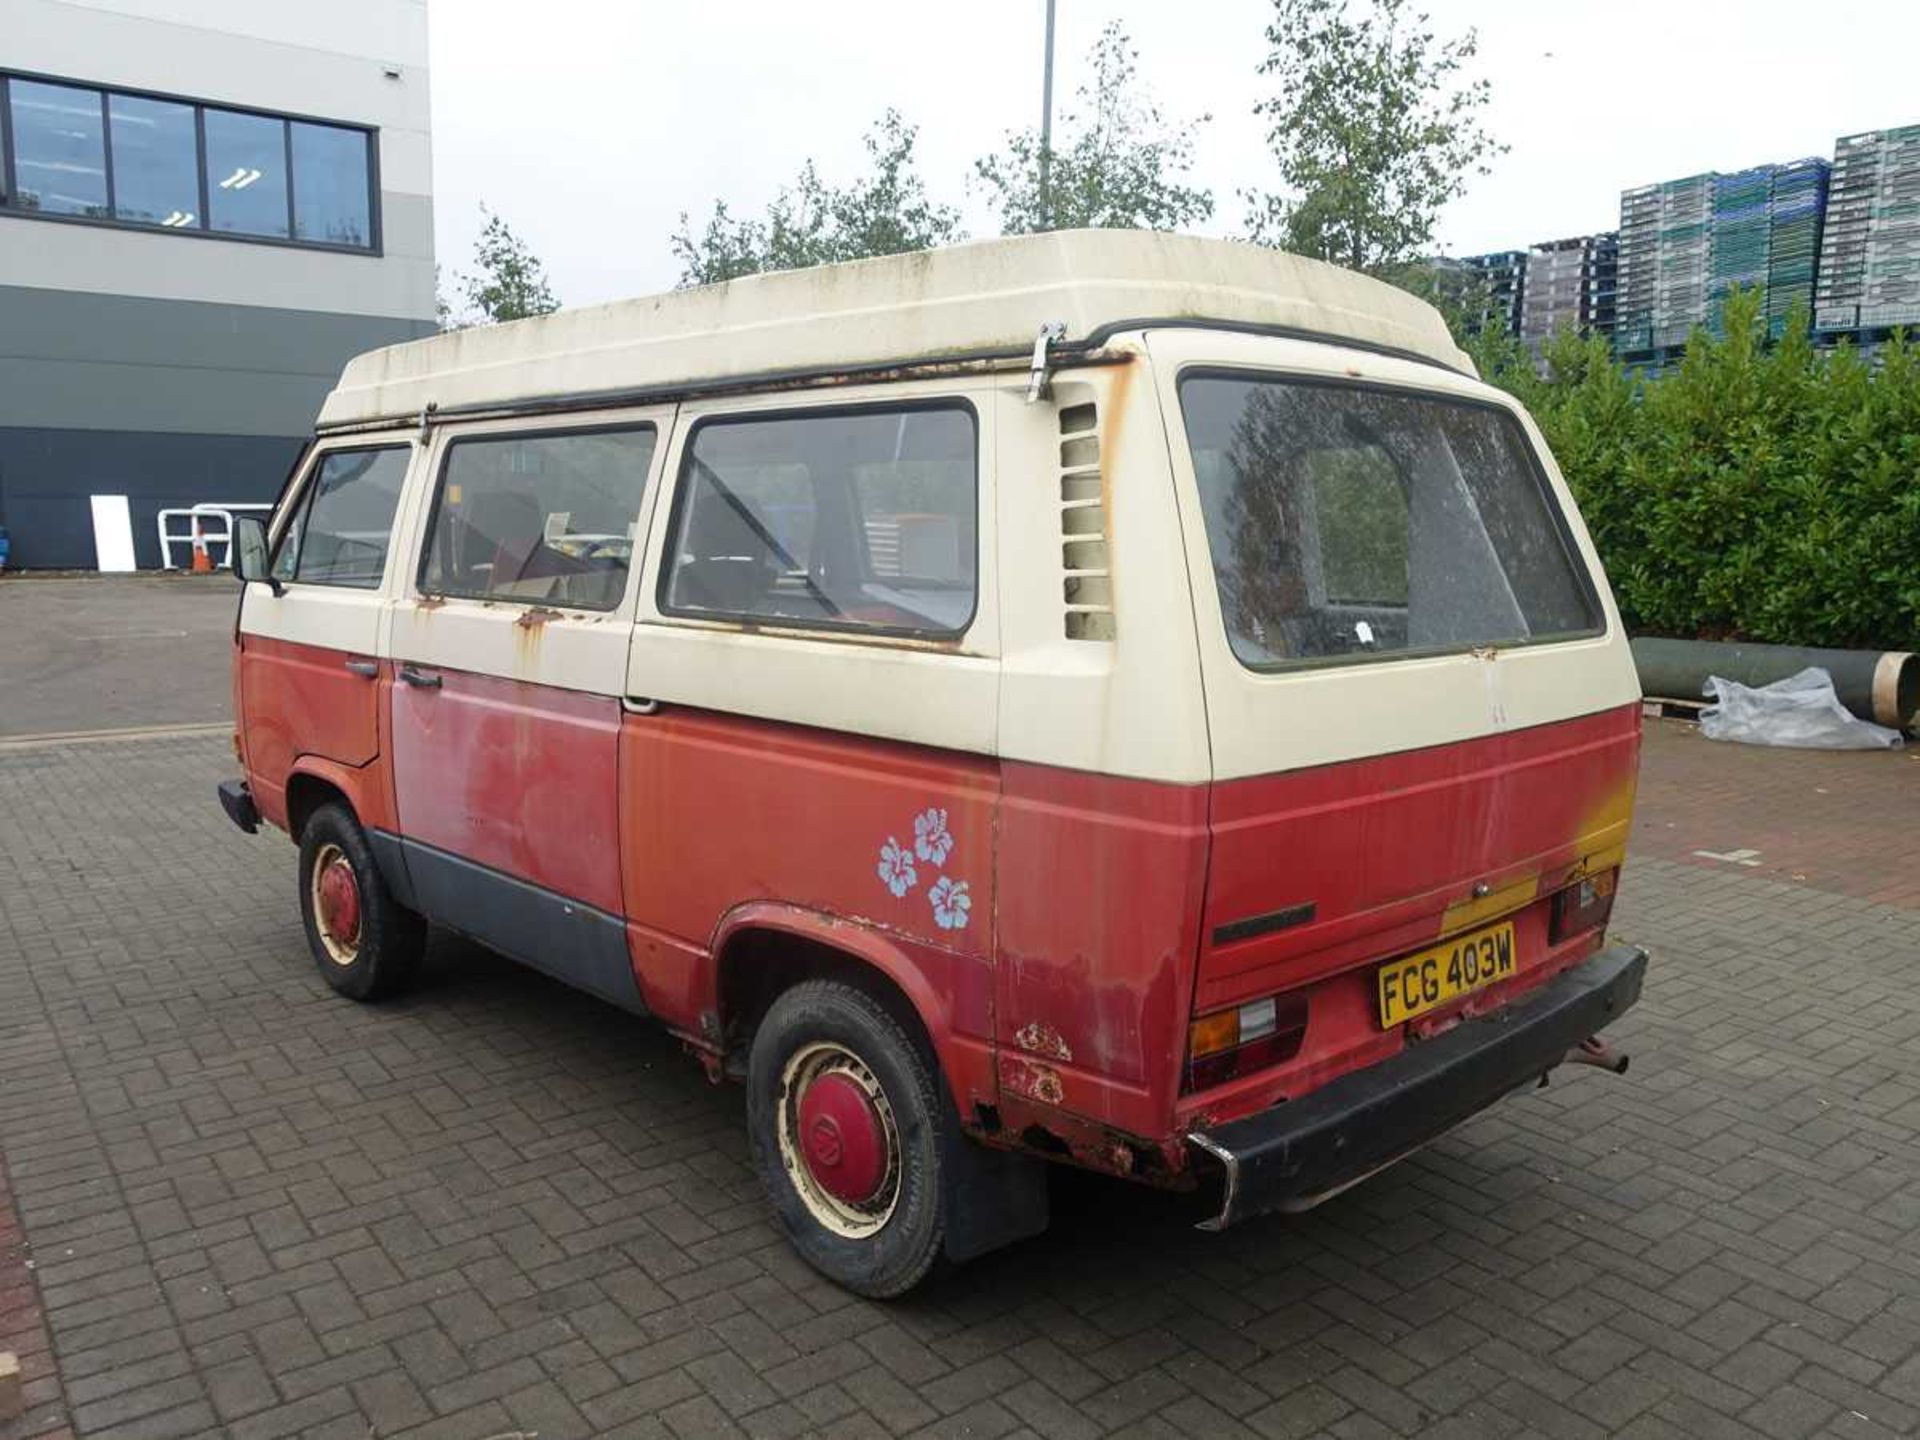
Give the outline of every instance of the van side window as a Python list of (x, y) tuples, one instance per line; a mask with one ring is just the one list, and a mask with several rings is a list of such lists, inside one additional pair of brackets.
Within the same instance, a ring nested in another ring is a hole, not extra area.
[(325, 454), (280, 542), (272, 567), (275, 577), (284, 581), (377, 590), (382, 580), (397, 503), (411, 458), (411, 447), (391, 446), (377, 449), (335, 450)]
[(650, 424), (623, 429), (473, 437), (453, 440), (443, 465), (420, 572), (420, 589), (429, 594), (610, 610), (623, 598), (632, 558), (637, 517), (658, 436)]
[(708, 420), (694, 429), (683, 464), (659, 603), (666, 613), (920, 634), (957, 634), (966, 628), (975, 610), (977, 575), (978, 450), (974, 416), (960, 403)]

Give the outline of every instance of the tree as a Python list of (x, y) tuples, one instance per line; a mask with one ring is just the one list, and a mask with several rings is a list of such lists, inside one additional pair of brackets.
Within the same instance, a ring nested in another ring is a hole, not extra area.
[(841, 189), (826, 185), (809, 159), (793, 184), (778, 191), (762, 219), (737, 219), (721, 199), (697, 236), (685, 211), (669, 245), (682, 266), (680, 286), (716, 283), (746, 275), (926, 249), (961, 239), (958, 211), (930, 200), (913, 161), (918, 130), (889, 108), (863, 140), (871, 164), (867, 174)]
[(1373, 268), (1375, 276), (1428, 302), (1440, 313), (1456, 342), (1469, 349), (1469, 342), (1489, 327), (1504, 336), (1508, 330), (1506, 317), (1493, 311), (1491, 288), (1483, 276), (1461, 263), (1437, 258), (1384, 263)]
[(461, 272), (455, 277), (466, 306), (479, 318), (455, 323), (493, 323), (521, 319), (552, 312), (560, 307), (551, 289), (541, 262), (502, 217), (490, 211), (483, 202), (480, 208), (486, 222), (474, 245), (474, 273)]
[(1211, 118), (1205, 115), (1185, 126), (1171, 125), (1137, 80), (1137, 53), (1123, 27), (1116, 21), (1107, 23), (1089, 53), (1090, 80), (1078, 87), (1079, 108), (1062, 115), (1062, 130), (1071, 137), (1051, 150), (1048, 183), (1042, 188), (1042, 142), (1038, 131), (1009, 132), (1005, 152), (976, 161), (975, 170), (1007, 235), (1081, 227), (1172, 230), (1207, 220), (1214, 209), (1210, 192), (1180, 182), (1192, 166), (1192, 130)]
[(1412, 259), (1428, 246), (1439, 208), (1464, 192), (1471, 175), (1488, 173), (1490, 158), (1505, 152), (1480, 123), (1491, 90), (1485, 78), (1463, 83), (1461, 72), (1478, 50), (1475, 30), (1445, 41), (1435, 36), (1425, 14), (1406, 15), (1406, 0), (1357, 0), (1365, 7), (1356, 19), (1347, 0), (1274, 0), (1274, 16), (1265, 33), (1270, 49), (1258, 72), (1273, 79), (1275, 94), (1254, 107), (1269, 123), (1267, 139), (1288, 194), (1245, 191), (1250, 239), (1370, 272)]

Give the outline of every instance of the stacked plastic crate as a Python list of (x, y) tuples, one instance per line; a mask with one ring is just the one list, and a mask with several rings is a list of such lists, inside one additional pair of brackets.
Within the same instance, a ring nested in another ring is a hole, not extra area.
[(1865, 287), (1867, 252), (1874, 200), (1879, 184), (1881, 134), (1876, 132), (1840, 138), (1836, 143), (1825, 228), (1822, 238), (1815, 295), (1814, 327), (1818, 333), (1847, 333), (1858, 329), (1860, 299)]
[(1860, 319), (1862, 328), (1920, 327), (1920, 125), (1882, 133), (1879, 178), (1868, 239), (1866, 269)]
[(1624, 191), (1621, 196), (1616, 266), (1616, 311), (1614, 342), (1616, 354), (1638, 354), (1652, 349), (1652, 322), (1659, 261), (1659, 186), (1648, 185)]
[(1708, 173), (1659, 184), (1658, 257), (1651, 323), (1655, 348), (1683, 347), (1693, 328), (1706, 320), (1713, 236), (1712, 213), (1715, 175)]
[(1814, 302), (1815, 272), (1827, 210), (1831, 167), (1825, 160), (1809, 157), (1774, 168), (1769, 219), (1766, 308), (1770, 335), (1776, 339), (1785, 333), (1787, 320), (1797, 311), (1810, 318)]
[(1815, 328), (1829, 339), (1853, 332), (1865, 340), (1894, 327), (1920, 328), (1920, 125), (1843, 137), (1837, 141), (1815, 295)]
[(1540, 342), (1562, 329), (1611, 333), (1614, 324), (1618, 263), (1618, 236), (1611, 231), (1600, 234), (1574, 237), (1534, 245), (1526, 255), (1526, 289), (1521, 310), (1519, 334), (1530, 342)]
[(1466, 257), (1461, 263), (1476, 275), (1485, 289), (1482, 323), (1497, 322), (1510, 334), (1519, 334), (1526, 279), (1526, 251), (1510, 250)]
[(1584, 297), (1583, 274), (1584, 237), (1535, 245), (1528, 250), (1526, 262), (1527, 282), (1521, 310), (1520, 337), (1537, 345), (1563, 328), (1580, 328), (1584, 322)]
[(1589, 331), (1611, 337), (1616, 325), (1619, 246), (1618, 232), (1605, 232), (1590, 237), (1586, 265), (1587, 305), (1586, 325)]
[(1734, 173), (1714, 175), (1712, 183), (1712, 221), (1709, 250), (1711, 278), (1708, 299), (1708, 322), (1715, 334), (1724, 334), (1724, 309), (1733, 289), (1764, 290), (1768, 283), (1771, 230), (1770, 214), (1776, 166), (1765, 165)]

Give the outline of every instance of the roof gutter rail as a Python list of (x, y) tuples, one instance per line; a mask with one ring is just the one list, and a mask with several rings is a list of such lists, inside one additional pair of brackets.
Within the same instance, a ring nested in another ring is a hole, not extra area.
[[(1102, 324), (1081, 341), (1057, 338), (1052, 324), (1043, 329), (1032, 348), (984, 350), (935, 358), (907, 358), (834, 368), (775, 371), (658, 386), (537, 396), (514, 402), (430, 407), (432, 422), (549, 414), (673, 402), (755, 392), (797, 390), (1019, 371), (1028, 374), (1031, 395), (1035, 362), (1041, 363), (1042, 386), (1049, 371), (1129, 363), (1133, 353), (1109, 346), (1116, 335), (1168, 328), (1202, 329), (1310, 341), (1412, 362), (1477, 379), (1470, 366), (1465, 371), (1418, 352), (1341, 335), (1285, 326), (1196, 316), (1125, 319)], [(315, 433), (332, 436), (382, 431), (421, 420), (418, 409), (323, 425)]]
[[(900, 360), (833, 369), (769, 372), (709, 381), (694, 381), (654, 387), (533, 396), (522, 401), (461, 406), (430, 405), (431, 423), (548, 414), (673, 402), (737, 394), (844, 387), (849, 385), (1029, 371), (1031, 350), (986, 351), (931, 359)], [(1086, 342), (1054, 344), (1047, 354), (1051, 369), (1125, 364), (1136, 358), (1131, 352)], [(397, 426), (419, 424), (423, 413), (414, 410), (317, 426), (317, 434), (333, 436), (390, 430)]]

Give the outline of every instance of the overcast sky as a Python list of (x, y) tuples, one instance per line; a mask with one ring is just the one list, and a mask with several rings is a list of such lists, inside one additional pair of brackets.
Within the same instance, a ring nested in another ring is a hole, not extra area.
[[(679, 275), (667, 245), (682, 210), (701, 216), (723, 195), (737, 214), (753, 213), (812, 156), (830, 183), (859, 168), (862, 134), (891, 105), (920, 127), (921, 170), (934, 196), (961, 207), (971, 236), (996, 233), (970, 176), (974, 159), (1038, 120), (1044, 1), (793, 0), (436, 0), (430, 14), (438, 252), (447, 277), (467, 263), (483, 199), (531, 242), (567, 305), (668, 289)], [(1830, 153), (1836, 135), (1920, 122), (1920, 3), (1907, 0), (1429, 0), (1442, 34), (1479, 29), (1478, 72), (1493, 83), (1490, 128), (1512, 148), (1444, 214), (1438, 238), (1451, 253), (1483, 251), (1615, 227), (1621, 188), (1700, 172)], [(1271, 0), (1059, 0), (1055, 112), (1071, 105), (1089, 46), (1107, 19), (1120, 18), (1140, 50), (1141, 78), (1171, 118), (1213, 117), (1196, 131), (1196, 179), (1217, 197), (1209, 233), (1238, 234), (1244, 216), (1237, 190), (1272, 183), (1256, 102), (1267, 92), (1257, 70)]]

